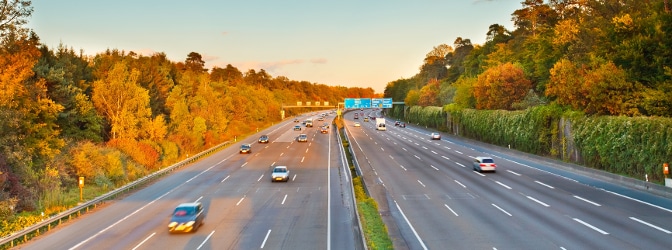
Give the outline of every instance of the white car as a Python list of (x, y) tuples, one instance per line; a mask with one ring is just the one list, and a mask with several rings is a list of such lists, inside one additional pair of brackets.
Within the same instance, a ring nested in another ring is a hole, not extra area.
[(439, 140), (441, 139), (441, 135), (437, 132), (433, 132), (432, 134), (431, 132), (431, 139), (434, 140)]
[(286, 166), (276, 166), (275, 168), (274, 166), (271, 176), (271, 182), (280, 181), (288, 182), (289, 180), (289, 171)]
[(496, 171), (496, 165), (493, 159), (489, 157), (477, 157), (474, 159), (473, 166), (473, 170), (480, 172), (487, 171), (497, 172)]
[(359, 122), (355, 122), (354, 125), (354, 127), (360, 127), (360, 123)]

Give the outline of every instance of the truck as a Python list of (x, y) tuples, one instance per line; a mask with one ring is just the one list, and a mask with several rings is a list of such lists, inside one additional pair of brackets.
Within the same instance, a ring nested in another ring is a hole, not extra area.
[(387, 130), (386, 129), (386, 127), (385, 118), (376, 118), (376, 130), (383, 131)]

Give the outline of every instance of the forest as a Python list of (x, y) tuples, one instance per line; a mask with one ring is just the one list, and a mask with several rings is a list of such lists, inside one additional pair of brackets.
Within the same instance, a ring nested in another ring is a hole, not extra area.
[[(282, 121), (283, 105), (294, 105), (298, 102), (327, 102), (334, 105), (346, 98), (374, 98), (373, 88), (352, 88), (292, 80), (282, 76), (271, 76), (263, 69), (242, 72), (231, 65), (206, 69), (201, 54), (190, 52), (182, 62), (171, 62), (163, 52), (145, 56), (129, 51), (110, 49), (94, 55), (86, 55), (64, 45), (53, 48), (41, 44), (38, 35), (24, 27), (33, 11), (29, 1), (12, 0), (3, 2), (0, 18), (0, 219), (0, 237), (31, 222), (27, 218), (34, 220), (66, 210), (79, 202), (78, 177), (84, 177), (86, 181), (85, 194), (96, 195), (113, 189), (218, 144), (251, 134), (261, 129)], [(285, 117), (314, 110), (309, 108), (284, 110)]]
[(455, 108), (470, 108), (480, 110), (520, 110), (539, 105), (558, 105), (590, 115), (672, 117), (672, 14), (667, 0), (642, 1), (638, 0), (524, 0), (512, 16), (515, 27), (512, 31), (499, 24), (491, 24), (485, 33), (486, 41), (483, 45), (473, 44), (469, 38), (457, 37), (452, 45), (442, 44), (435, 46), (426, 56), (417, 74), (410, 78), (393, 81), (386, 86), (384, 96), (405, 102), (407, 106), (442, 106), (449, 105)]

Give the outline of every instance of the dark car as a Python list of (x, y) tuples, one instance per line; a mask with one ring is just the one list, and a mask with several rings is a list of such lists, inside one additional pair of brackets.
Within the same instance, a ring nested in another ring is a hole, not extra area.
[(260, 137), (258, 141), (260, 143), (268, 143), (269, 141), (269, 137), (267, 135), (264, 135), (260, 136)]
[(400, 124), (401, 124), (399, 120), (395, 121), (395, 125), (394, 123), (395, 126), (400, 126)]
[(249, 144), (242, 144), (240, 150), (240, 152), (241, 154), (246, 153), (251, 153), (251, 145)]
[(183, 203), (177, 206), (173, 212), (168, 228), (170, 233), (182, 232), (187, 233), (191, 232), (195, 232), (202, 223), (203, 225), (204, 214), (202, 206), (198, 201), (193, 203)]

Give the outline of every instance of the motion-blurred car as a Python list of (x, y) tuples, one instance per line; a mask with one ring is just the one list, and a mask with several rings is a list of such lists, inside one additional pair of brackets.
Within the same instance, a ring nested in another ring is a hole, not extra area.
[(242, 144), (239, 152), (242, 154), (247, 153), (251, 153), (251, 145), (249, 144)]
[(294, 126), (293, 130), (296, 131), (301, 131), (301, 126), (297, 125), (295, 126)]
[(399, 120), (395, 121), (395, 125), (394, 123), (395, 126), (400, 126), (400, 121)]
[(497, 172), (496, 171), (496, 165), (493, 159), (489, 157), (477, 157), (474, 159), (473, 166), (473, 170), (480, 172), (487, 171)]
[(295, 118), (294, 121), (296, 123), (300, 122), (298, 118)]
[(360, 127), (361, 126), (359, 122), (355, 122), (354, 125), (354, 127)]
[(173, 212), (168, 228), (170, 233), (185, 232), (183, 233), (195, 232), (203, 223), (204, 216), (204, 212), (202, 206), (200, 202), (196, 202), (192, 203), (183, 203), (177, 206)]
[(300, 134), (297, 139), (298, 142), (307, 142), (308, 139), (306, 138), (308, 138), (306, 134)]
[(432, 140), (439, 140), (441, 139), (441, 135), (437, 132), (432, 132), (430, 136)]
[(260, 143), (268, 143), (269, 141), (269, 137), (267, 135), (264, 135), (260, 136), (260, 137), (258, 141)]
[(276, 166), (275, 168), (274, 166), (271, 176), (271, 181), (273, 182), (278, 181), (282, 181), (287, 182), (289, 179), (289, 171), (286, 166)]

